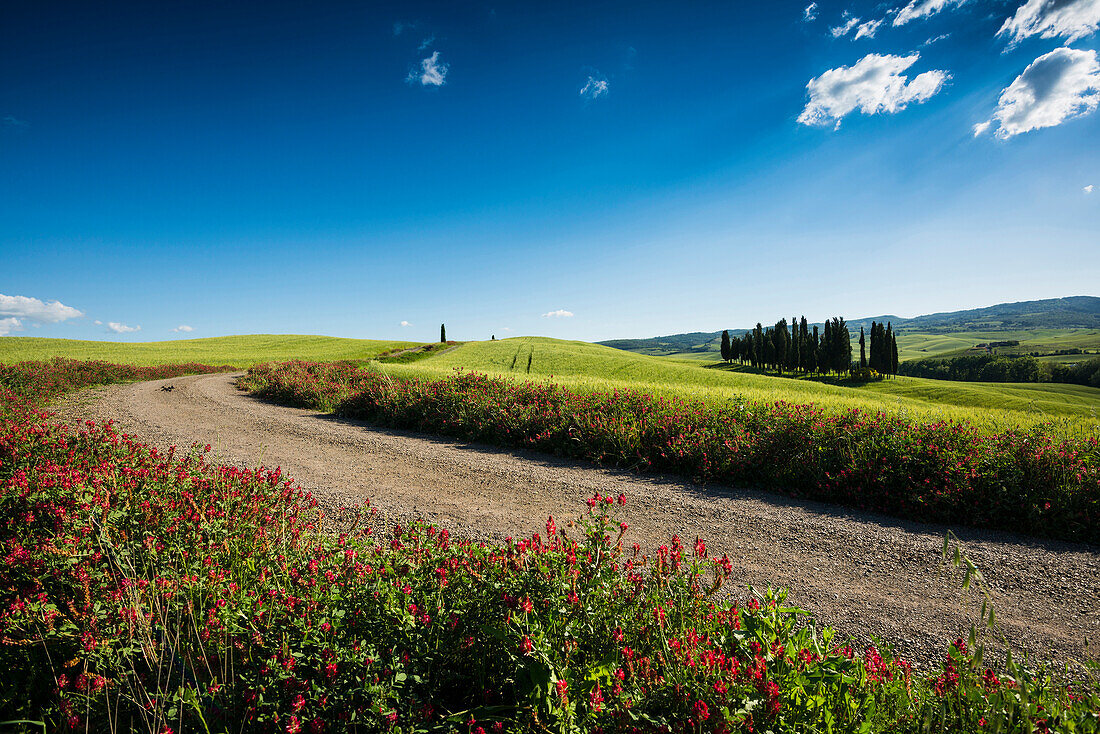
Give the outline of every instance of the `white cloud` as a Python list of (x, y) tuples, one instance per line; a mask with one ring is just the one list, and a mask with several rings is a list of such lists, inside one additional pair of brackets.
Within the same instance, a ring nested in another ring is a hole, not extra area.
[(510, 327), (503, 327), (503, 331), (508, 332), (510, 332), (514, 330)]
[(901, 26), (911, 21), (932, 15), (950, 7), (957, 7), (965, 4), (970, 0), (912, 0), (898, 12), (893, 21), (893, 26)]
[(1091, 184), (1084, 187), (1083, 188), (1083, 192), (1087, 194), (1091, 194), (1092, 193), (1094, 189), (1094, 185)]
[(918, 60), (919, 53), (904, 57), (889, 55), (868, 54), (851, 67), (841, 67), (827, 71), (807, 84), (809, 101), (797, 121), (806, 125), (820, 125), (834, 121), (837, 128), (842, 118), (857, 108), (864, 114), (871, 115), (881, 112), (894, 113), (903, 110), (911, 102), (924, 102), (938, 92), (950, 77), (947, 72), (939, 70), (925, 72), (909, 80), (902, 73)]
[(21, 296), (7, 296), (0, 293), (0, 316), (15, 317), (40, 324), (47, 323), (58, 323), (66, 320), (84, 316), (82, 312), (74, 308), (66, 306), (55, 300), (46, 303), (36, 298)]
[(921, 44), (921, 47), (927, 47), (942, 40), (949, 38), (951, 34), (949, 33), (945, 33), (934, 37), (930, 37)]
[(96, 326), (102, 325), (103, 322), (99, 320), (95, 320), (94, 323), (94, 325), (98, 325)]
[(976, 123), (972, 128), (974, 137), (978, 137), (983, 134), (988, 130), (992, 123), (991, 121), (987, 121)]
[(873, 38), (878, 29), (885, 19), (881, 19), (879, 20), (870, 20), (859, 25), (853, 38), (853, 40), (857, 40), (862, 37)]
[(542, 318), (565, 318), (572, 317), (575, 315), (571, 312), (563, 309), (552, 311), (542, 314)]
[(1067, 44), (1093, 34), (1100, 26), (1100, 0), (1029, 0), (1018, 8), (1014, 16), (1006, 19), (997, 35), (1008, 35), (1010, 47), (1030, 36), (1039, 35), (1044, 39), (1064, 37)]
[(7, 318), (0, 319), (0, 336), (5, 336), (9, 334), (13, 331), (18, 331), (22, 330), (22, 324), (20, 320), (14, 317), (9, 317)]
[(831, 35), (835, 38), (839, 38), (846, 35), (859, 24), (860, 18), (850, 16), (850, 12), (844, 11), (842, 19), (844, 21), (841, 25), (830, 28)]
[(132, 327), (118, 322), (108, 322), (107, 324), (108, 330), (119, 334), (130, 333), (140, 331), (141, 327), (137, 326)]
[(1062, 47), (1036, 58), (1001, 94), (997, 107), (989, 123), (998, 125), (995, 134), (998, 138), (1007, 139), (1015, 135), (1037, 129), (1056, 126), (1066, 121), (1093, 112), (1100, 103), (1100, 64), (1095, 50), (1076, 50)]
[(187, 325), (182, 324), (171, 330), (173, 332), (182, 332), (189, 333), (194, 331), (194, 327)]
[(609, 84), (607, 80), (594, 76), (590, 75), (585, 84), (579, 92), (580, 96), (593, 100), (607, 93), (609, 89)]
[(818, 12), (818, 7), (816, 2), (812, 2), (804, 9), (803, 16), (803, 22), (812, 22), (817, 18)]
[(420, 68), (411, 70), (406, 80), (411, 83), (419, 82), (425, 86), (443, 86), (446, 78), (450, 65), (439, 61), (439, 51), (435, 51), (431, 56), (424, 59), (420, 62)]
[(393, 24), (393, 36), (399, 36), (406, 30), (414, 28), (416, 24), (398, 21)]
[(412, 325), (411, 323), (406, 320), (402, 320), (400, 323), (401, 328), (402, 327), (408, 327)]
[(423, 40), (419, 45), (417, 51), (423, 51), (430, 47), (435, 41), (435, 36), (431, 35)]

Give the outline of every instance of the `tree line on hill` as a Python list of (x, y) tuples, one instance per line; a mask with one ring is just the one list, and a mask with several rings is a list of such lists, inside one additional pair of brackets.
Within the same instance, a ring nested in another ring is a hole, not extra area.
[(902, 363), (899, 374), (910, 376), (957, 381), (1038, 383), (1047, 382), (1073, 384), (1100, 387), (1100, 357), (1070, 365), (1042, 362), (1029, 355), (966, 355), (944, 359), (926, 359)]
[(864, 329), (860, 329), (860, 359), (857, 374), (852, 358), (851, 336), (846, 322), (841, 316), (825, 321), (822, 332), (817, 325), (810, 326), (804, 316), (799, 319), (792, 318), (790, 324), (783, 318), (773, 326), (765, 327), (758, 322), (754, 329), (739, 337), (731, 337), (728, 330), (722, 332), (720, 351), (723, 360), (731, 363), (735, 361), (760, 369), (809, 374), (840, 374), (851, 373), (865, 379), (878, 375), (892, 375), (898, 373), (898, 356), (896, 338), (891, 325), (872, 322), (868, 355), (868, 343)]

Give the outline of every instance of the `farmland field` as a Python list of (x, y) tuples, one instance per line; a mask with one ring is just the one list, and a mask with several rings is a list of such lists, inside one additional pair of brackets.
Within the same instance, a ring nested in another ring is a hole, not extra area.
[[(632, 388), (662, 395), (700, 399), (719, 403), (732, 400), (812, 402), (829, 411), (852, 409), (900, 414), (915, 420), (967, 420), (992, 430), (1054, 421), (1066, 434), (1094, 433), (1100, 429), (1100, 390), (1082, 386), (1046, 384), (966, 383), (904, 377), (857, 386), (720, 369), (704, 369), (708, 361), (642, 355), (590, 343), (535, 337), (517, 337), (498, 341), (469, 342), (410, 364), (388, 364), (381, 367), (395, 376), (445, 376), (459, 369), (533, 380), (549, 380), (576, 389)], [(387, 350), (418, 346), (409, 342), (289, 335), (252, 335), (146, 343), (121, 343), (11, 337), (0, 338), (0, 363), (54, 358), (95, 359), (139, 365), (156, 365), (190, 361), (247, 367), (260, 362), (299, 359), (311, 361), (362, 360), (373, 359)]]
[(519, 337), (505, 340), (468, 343), (448, 353), (421, 361), (413, 368), (386, 367), (396, 375), (448, 374), (457, 368), (529, 379), (549, 379), (572, 388), (632, 388), (659, 394), (720, 402), (732, 400), (812, 402), (828, 410), (857, 409), (874, 412), (902, 413), (915, 420), (966, 420), (993, 429), (1055, 421), (1068, 433), (1100, 431), (1100, 390), (1086, 387), (1043, 384), (987, 384), (951, 382), (904, 377), (856, 387), (806, 380), (704, 368), (688, 361), (642, 355), (583, 342), (571, 342), (535, 337)]
[(0, 338), (0, 364), (29, 360), (46, 360), (58, 356), (81, 360), (99, 360), (143, 366), (189, 362), (200, 362), (210, 364), (232, 364), (243, 368), (258, 362), (291, 359), (334, 360), (371, 358), (389, 349), (418, 346), (412, 342), (349, 339), (321, 336), (259, 334), (157, 342), (127, 343), (8, 336)]

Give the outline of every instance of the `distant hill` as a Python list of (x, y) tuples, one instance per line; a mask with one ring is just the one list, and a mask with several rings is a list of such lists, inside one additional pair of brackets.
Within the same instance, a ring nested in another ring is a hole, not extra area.
[[(856, 336), (861, 326), (869, 328), (872, 321), (890, 322), (899, 334), (913, 333), (940, 334), (966, 332), (1002, 332), (1041, 329), (1100, 329), (1100, 297), (1088, 296), (1076, 296), (1063, 298), (1000, 304), (982, 308), (917, 316), (909, 319), (888, 315), (848, 320), (849, 328)], [(599, 342), (606, 346), (646, 354), (701, 353), (718, 351), (721, 334), (720, 330), (711, 332), (695, 332), (642, 339), (618, 339)], [(752, 327), (745, 326), (729, 330), (731, 335), (742, 335)]]

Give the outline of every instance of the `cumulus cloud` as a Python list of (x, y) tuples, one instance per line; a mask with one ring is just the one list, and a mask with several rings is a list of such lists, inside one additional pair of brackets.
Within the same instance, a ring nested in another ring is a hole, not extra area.
[(587, 99), (594, 100), (607, 93), (609, 89), (609, 84), (607, 80), (597, 76), (589, 75), (585, 84), (580, 90), (579, 94)]
[(410, 322), (406, 320), (402, 320), (400, 323), (401, 328), (402, 327), (408, 327), (413, 325)]
[(869, 20), (859, 25), (856, 30), (853, 40), (857, 40), (862, 37), (873, 38), (878, 29), (882, 24), (884, 19), (878, 20)]
[(180, 332), (189, 333), (194, 331), (194, 327), (185, 324), (181, 324), (170, 331), (178, 333)]
[(842, 24), (838, 26), (829, 28), (831, 35), (835, 38), (839, 38), (845, 36), (860, 23), (860, 17), (852, 17), (848, 11), (845, 11), (842, 18)]
[(14, 331), (18, 331), (22, 330), (22, 324), (20, 320), (14, 317), (10, 317), (6, 318), (0, 319), (0, 336), (5, 336)]
[(812, 2), (804, 9), (803, 16), (803, 22), (812, 22), (817, 18), (818, 12), (818, 7), (816, 2)]
[(1091, 184), (1084, 187), (1083, 188), (1083, 192), (1087, 194), (1091, 194), (1092, 193), (1094, 189), (1094, 185)]
[(919, 53), (904, 57), (889, 55), (868, 54), (851, 67), (841, 67), (824, 72), (821, 76), (811, 79), (807, 86), (809, 101), (797, 121), (806, 125), (820, 125), (835, 121), (835, 127), (839, 127), (842, 118), (858, 108), (863, 114), (894, 113), (902, 110), (912, 102), (924, 102), (938, 92), (950, 77), (946, 71), (936, 70), (925, 72), (909, 80), (903, 73), (919, 59)]
[(951, 7), (956, 7), (966, 4), (970, 0), (912, 0), (898, 12), (893, 21), (895, 27), (903, 25), (910, 21), (933, 15)]
[(406, 80), (411, 83), (418, 82), (425, 86), (441, 86), (445, 84), (446, 76), (449, 70), (449, 64), (444, 63), (439, 60), (439, 51), (435, 51), (431, 56), (424, 59), (420, 62), (419, 69), (415, 68), (411, 70)]
[(9, 296), (0, 294), (0, 316), (23, 319), (40, 324), (55, 323), (84, 316), (83, 312), (55, 301), (44, 302), (36, 298), (21, 296)]
[(107, 325), (109, 331), (120, 334), (136, 332), (141, 330), (141, 326), (130, 326), (117, 322), (108, 322)]
[(1068, 120), (1093, 112), (1100, 103), (1100, 64), (1095, 50), (1076, 50), (1062, 47), (1036, 58), (1002, 93), (995, 111), (983, 130), (996, 124), (995, 135), (1003, 140), (1021, 133), (1042, 128), (1056, 126)]
[(1007, 18), (997, 34), (1009, 36), (1009, 45), (1013, 46), (1029, 36), (1038, 35), (1045, 39), (1063, 37), (1067, 44), (1095, 33), (1100, 25), (1100, 0), (1029, 0), (1018, 8), (1014, 16)]
[(542, 318), (565, 318), (572, 317), (575, 315), (573, 313), (567, 310), (563, 309), (557, 309), (559, 310), (552, 311), (542, 314)]
[(985, 133), (989, 129), (991, 125), (991, 121), (986, 121), (977, 123), (973, 127), (973, 134), (975, 138)]

